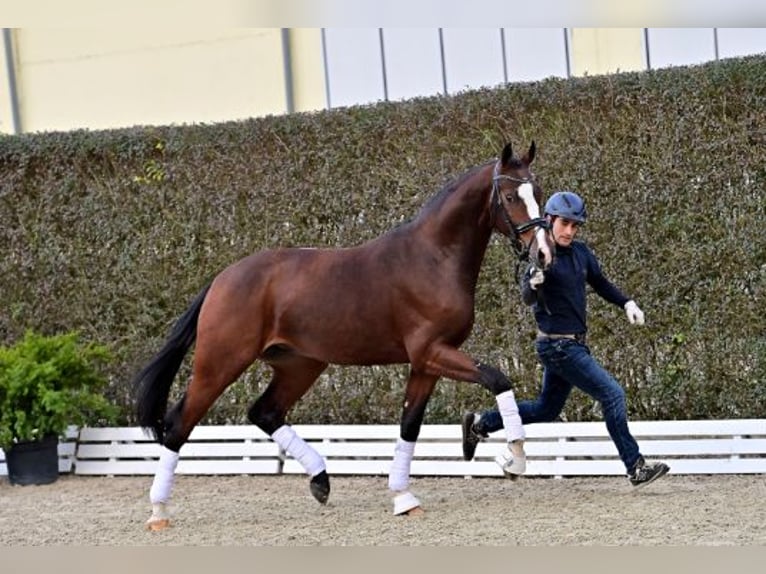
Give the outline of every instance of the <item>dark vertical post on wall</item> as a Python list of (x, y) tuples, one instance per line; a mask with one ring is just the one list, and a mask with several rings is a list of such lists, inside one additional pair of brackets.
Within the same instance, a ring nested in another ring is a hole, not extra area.
[(643, 29), (644, 46), (646, 65), (646, 70), (652, 70), (650, 55), (649, 39), (649, 35), (648, 28)]
[(713, 28), (714, 50), (715, 60), (717, 61), (720, 59), (719, 54), (719, 45), (717, 28)]
[(330, 85), (329, 68), (329, 63), (327, 55), (326, 41), (326, 37), (325, 28), (321, 28), (322, 55), (324, 68), (326, 100), (328, 109), (332, 108)]
[(564, 46), (565, 52), (566, 72), (567, 78), (572, 78), (571, 65), (571, 58), (569, 44), (569, 32), (568, 28), (563, 28)]
[(506, 50), (505, 35), (504, 28), (500, 28), (500, 40), (501, 44), (502, 60), (504, 81), (505, 85), (509, 83), (508, 69), (507, 60)]
[(448, 96), (447, 87), (447, 80), (446, 65), (444, 45), (443, 31), (442, 27), (438, 29), (439, 36), (439, 40), (441, 61), (442, 72), (443, 94)]
[(6, 59), (6, 65), (10, 98), (12, 118), (12, 126), (13, 134), (17, 134), (21, 133), (21, 123), (19, 109), (18, 91), (16, 81), (14, 52), (13, 47), (13, 42), (11, 30), (7, 28), (3, 28), (3, 37)]
[(292, 68), (292, 58), (290, 42), (290, 32), (288, 28), (282, 28), (281, 33), (283, 62), (286, 104), (286, 110), (287, 114), (295, 112), (294, 95), (294, 88)]
[(389, 100), (388, 94), (387, 81), (387, 75), (386, 64), (385, 51), (383, 29), (379, 27), (379, 39), (382, 69), (382, 75), (384, 96), (384, 100), (387, 101)]

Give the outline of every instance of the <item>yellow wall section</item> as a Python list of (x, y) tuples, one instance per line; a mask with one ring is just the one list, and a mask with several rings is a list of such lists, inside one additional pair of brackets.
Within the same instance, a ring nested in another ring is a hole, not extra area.
[(573, 28), (571, 33), (572, 41), (571, 51), (572, 57), (572, 73), (576, 76), (590, 75), (646, 70), (642, 28)]
[(322, 52), (321, 32), (319, 28), (292, 28), (289, 32), (293, 82), (293, 93), (295, 112), (320, 110), (326, 108), (326, 94), (323, 57)]
[(17, 29), (17, 80), (22, 107), (22, 129), (26, 132), (42, 130), (64, 130), (87, 126), (93, 129), (149, 124), (209, 123), (286, 112), (286, 99), (280, 28), (257, 29), (126, 28), (122, 29)]

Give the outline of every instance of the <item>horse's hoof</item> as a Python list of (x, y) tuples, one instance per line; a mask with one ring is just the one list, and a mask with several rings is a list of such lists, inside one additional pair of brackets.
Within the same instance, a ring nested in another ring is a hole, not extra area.
[(330, 484), (329, 477), (325, 471), (323, 471), (311, 478), (310, 485), (310, 490), (315, 499), (321, 504), (326, 504), (328, 500), (330, 492)]
[(420, 506), (418, 506), (411, 509), (404, 513), (405, 515), (413, 517), (417, 517), (422, 516), (425, 514), (425, 510)]
[(394, 497), (394, 515), (416, 515), (424, 512), (420, 506), (419, 500), (409, 491), (405, 491), (398, 494)]
[(516, 480), (521, 475), (525, 473), (527, 464), (525, 455), (514, 456), (509, 450), (504, 451), (506, 452), (500, 454), (495, 458), (495, 462), (499, 465), (504, 475), (512, 480)]
[(170, 520), (166, 518), (159, 518), (155, 519), (150, 517), (146, 524), (146, 529), (152, 531), (158, 531), (166, 529), (170, 526)]
[(152, 513), (146, 524), (146, 529), (152, 531), (159, 531), (169, 527), (170, 523), (169, 514), (167, 508), (166, 503), (162, 502), (152, 503)]

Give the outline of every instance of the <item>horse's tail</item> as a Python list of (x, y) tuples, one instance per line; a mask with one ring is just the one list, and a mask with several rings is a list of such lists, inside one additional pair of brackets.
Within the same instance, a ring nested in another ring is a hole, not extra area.
[(197, 324), (201, 307), (211, 285), (209, 283), (196, 297), (174, 326), (163, 347), (155, 357), (138, 373), (133, 381), (133, 387), (136, 393), (136, 414), (139, 425), (153, 434), (159, 442), (163, 441), (165, 428), (164, 422), (171, 385), (188, 351), (196, 339)]

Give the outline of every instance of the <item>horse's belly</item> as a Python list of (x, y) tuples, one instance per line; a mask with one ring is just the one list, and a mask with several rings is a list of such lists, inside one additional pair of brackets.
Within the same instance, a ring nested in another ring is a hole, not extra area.
[(318, 333), (312, 341), (304, 340), (304, 345), (308, 354), (327, 363), (346, 365), (367, 365), (405, 363), (409, 360), (405, 347), (399, 338), (381, 334), (372, 330), (353, 331), (347, 332), (329, 331), (325, 333)]

